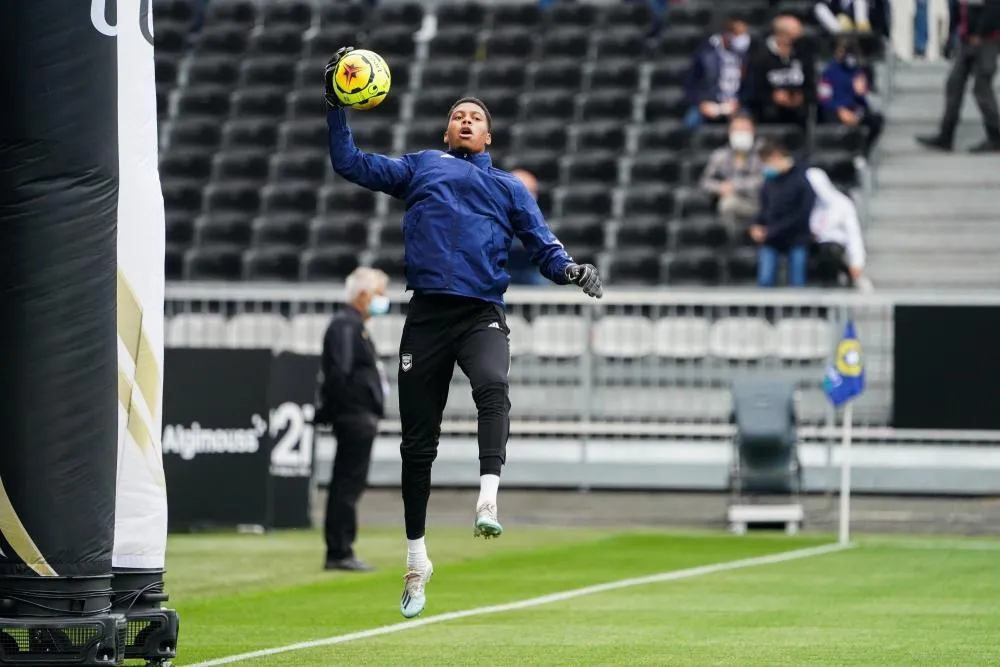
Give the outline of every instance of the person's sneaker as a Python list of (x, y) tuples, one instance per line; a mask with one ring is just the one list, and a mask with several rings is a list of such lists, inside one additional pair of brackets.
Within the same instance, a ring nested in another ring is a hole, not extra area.
[(969, 149), (969, 153), (976, 154), (987, 154), (1000, 152), (1000, 141), (987, 139), (982, 142), (973, 146)]
[(474, 526), (474, 537), (483, 537), (487, 539), (498, 537), (503, 533), (503, 528), (497, 518), (497, 506), (494, 504), (484, 503), (477, 508), (477, 514)]
[(426, 603), (425, 588), (433, 573), (432, 562), (428, 560), (423, 568), (410, 568), (404, 578), (404, 587), (400, 601), (401, 614), (406, 618), (413, 618), (420, 614), (424, 609)]
[(326, 560), (324, 569), (328, 571), (335, 570), (359, 572), (368, 572), (373, 570), (373, 568), (356, 557), (349, 557), (347, 558)]
[(933, 136), (920, 136), (916, 137), (916, 141), (921, 145), (926, 148), (939, 151), (949, 152), (953, 150), (953, 143), (937, 135)]

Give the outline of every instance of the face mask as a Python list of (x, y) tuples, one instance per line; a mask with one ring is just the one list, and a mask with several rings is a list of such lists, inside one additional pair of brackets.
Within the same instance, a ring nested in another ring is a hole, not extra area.
[(751, 38), (748, 33), (744, 33), (744, 34), (733, 36), (731, 40), (732, 49), (739, 52), (745, 52), (750, 47)]
[(730, 145), (733, 150), (744, 153), (748, 153), (753, 147), (755, 138), (753, 133), (742, 131), (735, 131), (729, 134)]
[(763, 175), (765, 179), (770, 180), (780, 175), (781, 173), (776, 167), (769, 165), (765, 165), (763, 168)]
[(378, 316), (386, 314), (389, 310), (390, 306), (390, 302), (389, 298), (383, 295), (374, 295), (371, 300), (368, 306), (368, 313), (372, 316)]
[(843, 61), (844, 65), (848, 68), (853, 69), (857, 68), (859, 63), (857, 57), (853, 55), (846, 55)]

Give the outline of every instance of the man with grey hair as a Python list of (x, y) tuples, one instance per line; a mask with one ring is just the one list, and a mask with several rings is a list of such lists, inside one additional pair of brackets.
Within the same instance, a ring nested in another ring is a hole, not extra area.
[(365, 324), (370, 317), (386, 314), (390, 303), (385, 294), (389, 279), (384, 272), (368, 267), (358, 267), (346, 280), (346, 307), (336, 314), (325, 333), (318, 380), (315, 423), (330, 425), (338, 444), (328, 494), (325, 520), (326, 570), (368, 571), (372, 568), (356, 557), (353, 547), (357, 531), (357, 503), (366, 487), (372, 448), (380, 418), (384, 416), (384, 402), (388, 393), (387, 377)]

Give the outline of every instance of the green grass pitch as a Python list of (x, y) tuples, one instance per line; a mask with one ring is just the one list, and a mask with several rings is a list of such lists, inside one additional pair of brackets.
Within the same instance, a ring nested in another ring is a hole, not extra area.
[[(971, 666), (1000, 664), (1000, 540), (860, 536), (856, 548), (798, 560), (750, 567), (601, 593), (520, 610), (454, 620), (330, 646), (283, 653), (241, 662), (249, 666), (427, 665), (566, 665), (775, 666), (830, 665)], [(178, 665), (401, 623), (398, 605), (406, 549), (401, 530), (364, 530), (357, 551), (379, 569), (369, 574), (326, 573), (321, 570), (321, 536), (314, 532), (285, 532), (268, 535), (172, 535), (169, 545), (167, 587), (182, 620)], [(447, 612), (511, 602), (600, 583), (799, 549), (829, 542), (828, 536), (729, 535), (716, 533), (536, 528), (517, 527), (493, 542), (472, 539), (470, 529), (434, 528), (428, 532), (428, 548), (436, 569), (423, 619)]]

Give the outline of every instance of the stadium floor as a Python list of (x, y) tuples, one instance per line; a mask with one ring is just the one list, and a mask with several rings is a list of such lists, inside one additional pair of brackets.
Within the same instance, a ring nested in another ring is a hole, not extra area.
[[(728, 495), (715, 493), (674, 493), (545, 491), (529, 490), (506, 490), (500, 487), (500, 518), (505, 525), (578, 526), (601, 527), (606, 526), (724, 528)], [(1000, 498), (970, 498), (854, 496), (852, 500), (852, 530), (862, 533), (933, 533), (967, 535), (1000, 535)], [(434, 489), (427, 518), (430, 525), (462, 526), (471, 522), (477, 492), (470, 490)], [(402, 524), (402, 505), (398, 489), (376, 488), (367, 491), (360, 504), (360, 520), (363, 525), (389, 526)], [(804, 531), (836, 532), (838, 499), (835, 494), (829, 497), (818, 495), (803, 497), (807, 519)], [(322, 511), (325, 505), (325, 493), (320, 490), (313, 505), (315, 525), (322, 525)]]

